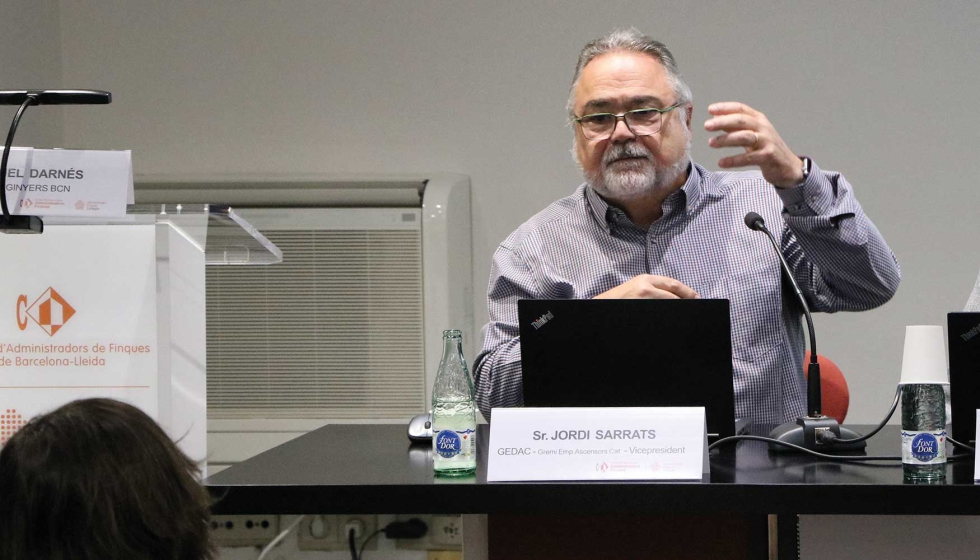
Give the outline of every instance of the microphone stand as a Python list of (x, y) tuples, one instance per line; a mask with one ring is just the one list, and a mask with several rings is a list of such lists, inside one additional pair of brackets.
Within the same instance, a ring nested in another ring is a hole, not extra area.
[[(776, 440), (797, 445), (813, 451), (859, 451), (866, 448), (865, 440), (857, 432), (840, 426), (837, 420), (822, 414), (820, 371), (816, 347), (814, 326), (808, 305), (783, 255), (778, 242), (759, 214), (750, 211), (745, 217), (745, 223), (751, 229), (765, 233), (779, 258), (783, 273), (789, 280), (802, 307), (807, 324), (811, 350), (811, 356), (807, 374), (807, 394), (808, 410), (807, 415), (782, 424), (771, 431), (769, 437)], [(794, 452), (791, 448), (774, 443), (769, 443), (769, 450), (779, 452)]]

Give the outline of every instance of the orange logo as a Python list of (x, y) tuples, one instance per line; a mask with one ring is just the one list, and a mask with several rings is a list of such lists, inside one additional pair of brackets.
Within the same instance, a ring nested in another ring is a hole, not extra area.
[(15, 409), (0, 410), (0, 447), (21, 427), (26, 423), (21, 414)]
[(28, 307), (26, 295), (20, 295), (17, 300), (16, 318), (20, 330), (26, 330), (28, 323), (27, 318), (29, 317), (51, 336), (58, 332), (62, 327), (77, 311), (55, 290), (50, 287)]

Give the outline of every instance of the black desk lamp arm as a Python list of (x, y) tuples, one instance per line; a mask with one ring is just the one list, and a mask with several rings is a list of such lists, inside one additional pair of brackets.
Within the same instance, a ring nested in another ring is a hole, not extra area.
[(28, 94), (16, 113), (12, 121), (4, 146), (2, 157), (0, 160), (0, 178), (2, 178), (4, 187), (0, 200), (0, 204), (4, 218), (9, 218), (10, 214), (7, 203), (6, 188), (8, 159), (14, 136), (23, 113), (29, 105), (37, 103), (37, 95), (33, 94)]

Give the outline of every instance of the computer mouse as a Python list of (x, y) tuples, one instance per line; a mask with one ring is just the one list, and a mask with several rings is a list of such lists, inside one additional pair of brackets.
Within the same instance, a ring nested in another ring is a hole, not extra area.
[(432, 424), (431, 413), (429, 412), (414, 416), (409, 423), (408, 428), (408, 436), (410, 440), (415, 442), (432, 440)]

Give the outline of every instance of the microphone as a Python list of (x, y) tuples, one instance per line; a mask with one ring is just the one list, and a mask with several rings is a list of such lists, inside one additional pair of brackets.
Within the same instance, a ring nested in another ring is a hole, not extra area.
[(745, 215), (744, 220), (746, 226), (753, 230), (757, 231), (766, 230), (764, 219), (758, 213), (754, 212), (750, 212)]
[[(776, 427), (769, 435), (774, 439), (794, 444), (813, 450), (839, 451), (864, 449), (867, 445), (862, 441), (852, 443), (845, 440), (860, 438), (858, 434), (846, 428), (841, 428), (836, 420), (822, 414), (820, 373), (813, 321), (807, 302), (786, 261), (779, 244), (772, 232), (768, 229), (762, 216), (755, 212), (748, 212), (743, 219), (749, 229), (763, 232), (770, 242), (780, 261), (783, 274), (791, 284), (804, 315), (808, 329), (811, 359), (807, 370), (807, 416), (798, 418), (795, 422), (788, 422)], [(784, 452), (791, 449), (784, 446), (770, 443), (770, 450)]]
[(111, 104), (111, 93), (98, 90), (72, 90), (10, 90), (0, 91), (0, 105), (21, 105), (29, 96), (34, 98), (33, 105), (60, 105), (73, 104), (77, 105), (88, 104)]
[(111, 93), (99, 90), (0, 90), (0, 105), (19, 105), (9, 129), (0, 159), (0, 174), (4, 187), (0, 191), (0, 233), (27, 234), (43, 234), (43, 222), (38, 216), (18, 215), (10, 214), (7, 202), (6, 184), (8, 159), (14, 136), (22, 115), (29, 105), (100, 104), (109, 104), (111, 100)]

